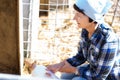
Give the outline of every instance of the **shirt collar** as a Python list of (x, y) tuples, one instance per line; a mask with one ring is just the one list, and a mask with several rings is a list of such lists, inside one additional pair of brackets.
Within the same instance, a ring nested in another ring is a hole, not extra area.
[[(89, 32), (84, 28), (82, 30), (81, 38), (82, 37), (84, 41), (89, 41), (90, 40), (88, 36)], [(98, 23), (95, 27), (95, 32), (98, 27)]]

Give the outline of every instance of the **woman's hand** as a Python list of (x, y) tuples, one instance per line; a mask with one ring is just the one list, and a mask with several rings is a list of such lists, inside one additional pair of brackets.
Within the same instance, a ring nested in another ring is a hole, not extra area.
[(71, 65), (66, 61), (64, 61), (64, 66), (63, 66), (58, 70), (61, 72), (74, 73), (76, 72), (77, 68), (72, 66), (73, 65)]
[(59, 63), (47, 66), (47, 70), (53, 72), (54, 73), (58, 71), (64, 66), (64, 62), (60, 62), (62, 63)]

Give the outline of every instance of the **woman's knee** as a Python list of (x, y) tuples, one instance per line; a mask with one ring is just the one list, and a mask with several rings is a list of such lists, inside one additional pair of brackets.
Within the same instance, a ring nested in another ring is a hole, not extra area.
[(61, 77), (59, 78), (64, 79), (70, 80), (68, 79), (73, 80), (71, 79), (77, 76), (73, 73), (62, 73)]
[(87, 80), (87, 79), (80, 77), (75, 77), (71, 80)]

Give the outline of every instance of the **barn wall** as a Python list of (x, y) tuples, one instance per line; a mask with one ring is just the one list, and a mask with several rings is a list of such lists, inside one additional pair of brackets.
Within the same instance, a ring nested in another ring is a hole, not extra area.
[(18, 45), (18, 20), (17, 13), (18, 15), (17, 10), (17, 2), (19, 1), (15, 0), (0, 0), (0, 73), (18, 74), (19, 74), (19, 59), (18, 54), (19, 56), (18, 51), (19, 53), (18, 49), (19, 51), (18, 47), (19, 43)]

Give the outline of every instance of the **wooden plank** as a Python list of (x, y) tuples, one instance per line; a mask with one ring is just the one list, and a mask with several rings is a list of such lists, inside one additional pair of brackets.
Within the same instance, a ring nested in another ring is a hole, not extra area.
[(0, 73), (18, 74), (20, 73), (19, 66), (19, 50), (18, 47), (19, 49), (18, 45), (19, 47), (18, 40), (18, 28), (19, 30), (18, 24), (18, 20), (17, 5), (17, 1), (19, 0), (0, 0), (0, 25), (1, 23), (0, 30)]

